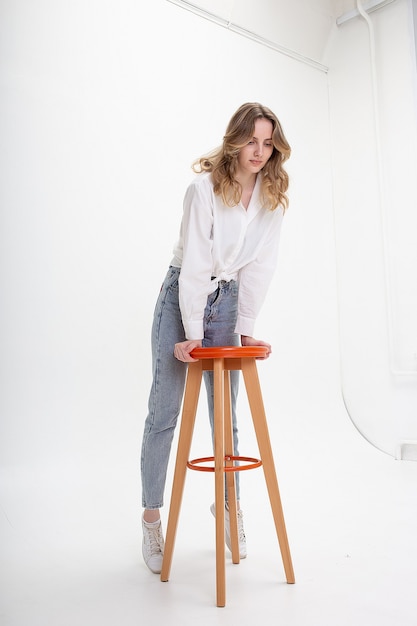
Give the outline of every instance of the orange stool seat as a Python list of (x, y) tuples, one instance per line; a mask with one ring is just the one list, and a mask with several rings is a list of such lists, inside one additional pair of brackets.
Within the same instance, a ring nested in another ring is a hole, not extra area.
[[(295, 582), (294, 574), (274, 462), (256, 364), (256, 359), (265, 357), (269, 350), (263, 346), (222, 346), (194, 349), (191, 354), (197, 361), (189, 363), (183, 405), (176, 460), (161, 575), (161, 581), (165, 582), (169, 579), (176, 533), (187, 469), (214, 473), (216, 522), (216, 594), (217, 606), (222, 607), (226, 604), (225, 583), (225, 521), (224, 517), (225, 481), (227, 485), (231, 543), (233, 563), (240, 563), (239, 553), (235, 480), (235, 472), (263, 467), (264, 474), (287, 582), (291, 584)], [(230, 387), (230, 370), (242, 371), (254, 428), (258, 445), (260, 458), (235, 456), (233, 448), (233, 434)], [(214, 394), (214, 455), (193, 460), (189, 458), (202, 378), (203, 370), (213, 370)], [(246, 465), (235, 465), (243, 460)], [(208, 467), (205, 463), (214, 464)]]
[(264, 346), (223, 346), (219, 347), (210, 347), (194, 348), (190, 355), (194, 358), (199, 359), (228, 358), (234, 358), (253, 357), (257, 358), (266, 357), (268, 352), (268, 348)]

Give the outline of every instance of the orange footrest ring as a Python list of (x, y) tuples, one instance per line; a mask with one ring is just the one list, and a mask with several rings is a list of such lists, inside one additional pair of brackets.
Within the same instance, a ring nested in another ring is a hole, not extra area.
[[(242, 465), (224, 466), (223, 470), (226, 472), (230, 472), (243, 471), (257, 468), (262, 466), (262, 461), (256, 458), (244, 456), (225, 456), (225, 462), (232, 461), (244, 461), (248, 464)], [(214, 466), (201, 466), (202, 463), (213, 462), (216, 458), (212, 456), (210, 457), (205, 457), (187, 461), (187, 467), (193, 470), (207, 472), (214, 472)]]

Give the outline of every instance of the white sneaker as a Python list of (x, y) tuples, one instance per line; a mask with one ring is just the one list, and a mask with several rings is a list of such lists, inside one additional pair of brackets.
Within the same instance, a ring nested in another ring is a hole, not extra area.
[[(240, 559), (246, 558), (247, 554), (246, 542), (246, 538), (243, 526), (243, 514), (242, 510), (238, 509), (237, 514), (238, 529), (238, 533), (239, 551)], [(230, 517), (229, 510), (227, 506), (225, 506), (225, 539), (227, 547), (231, 551), (230, 524)], [(215, 518), (215, 502), (210, 506), (210, 510)]]
[(145, 563), (152, 572), (157, 574), (161, 573), (164, 550), (164, 540), (162, 532), (161, 519), (153, 523), (147, 523), (142, 519), (143, 538), (142, 547), (142, 552)]

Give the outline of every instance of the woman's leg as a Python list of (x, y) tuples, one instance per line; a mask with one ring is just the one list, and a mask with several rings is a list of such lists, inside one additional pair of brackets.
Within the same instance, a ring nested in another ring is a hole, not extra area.
[[(220, 284), (217, 294), (209, 295), (205, 318), (205, 335), (204, 346), (239, 345), (241, 339), (234, 332), (237, 314), (238, 284), (234, 281)], [(236, 404), (239, 380), (239, 371), (230, 371), (233, 431), (234, 453), (238, 456), (238, 431), (236, 415)], [(238, 530), (239, 552), (241, 560), (247, 556), (246, 539), (243, 524), (243, 514), (239, 506), (240, 494), (239, 472), (235, 472), (236, 493), (238, 509)], [(213, 432), (214, 412), (214, 397), (213, 372), (204, 372), (211, 426)], [(227, 546), (231, 550), (230, 518), (227, 503), (227, 485), (225, 485), (226, 508), (225, 513), (225, 538)], [(215, 516), (215, 503), (209, 508)]]
[[(236, 281), (220, 282), (218, 290), (209, 296), (205, 312), (205, 335), (203, 343), (204, 347), (239, 345), (239, 336), (234, 332), (237, 316), (238, 288)], [(238, 431), (236, 413), (236, 406), (239, 384), (239, 371), (230, 371), (233, 431), (234, 454), (238, 456)], [(203, 373), (206, 388), (210, 422), (213, 435), (214, 423), (214, 399), (213, 372), (207, 371)], [(239, 472), (236, 472), (236, 492), (238, 501), (240, 496)]]
[(178, 300), (178, 284), (179, 268), (169, 268), (156, 305), (152, 330), (152, 356), (153, 378), (148, 405), (149, 412), (145, 422), (143, 437), (141, 463), (142, 489), (142, 505), (147, 511), (154, 510), (154, 516), (150, 515), (146, 521), (151, 522), (160, 517), (155, 512), (163, 505), (163, 501), (167, 469), (172, 442), (182, 401), (187, 365), (173, 357), (174, 343), (185, 340)]

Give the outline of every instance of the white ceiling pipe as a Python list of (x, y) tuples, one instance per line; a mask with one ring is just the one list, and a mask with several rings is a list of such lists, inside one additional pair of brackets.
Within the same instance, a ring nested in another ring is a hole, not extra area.
[[(396, 0), (370, 0), (362, 5), (363, 9), (366, 13), (370, 13), (382, 7), (395, 1)], [(360, 16), (361, 12), (356, 8), (336, 18), (336, 23), (338, 26), (345, 22)]]
[(166, 0), (172, 3), (190, 11), (197, 15), (229, 30), (254, 41), (262, 45), (301, 62), (327, 73), (329, 68), (321, 63), (313, 59), (265, 38), (234, 23), (221, 17), (203, 9), (196, 5), (186, 0)]
[(388, 232), (389, 232), (386, 198), (384, 168), (382, 153), (382, 145), (380, 125), (380, 106), (379, 102), (375, 36), (373, 23), (366, 10), (366, 5), (360, 0), (356, 0), (359, 15), (366, 21), (368, 27), (370, 51), (372, 82), (374, 118), (374, 124), (378, 178), (378, 195), (381, 224), (385, 295), (387, 318), (388, 350), (390, 372), (395, 376), (417, 377), (417, 370), (412, 370), (400, 369), (396, 366), (395, 347), (394, 317), (392, 307), (391, 265), (390, 261), (391, 257)]

